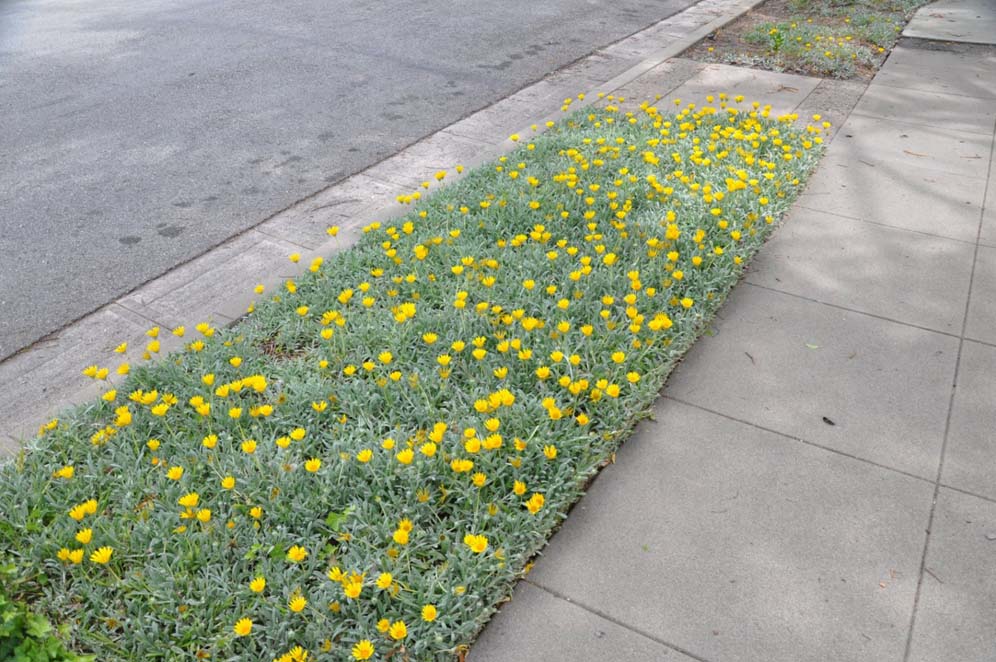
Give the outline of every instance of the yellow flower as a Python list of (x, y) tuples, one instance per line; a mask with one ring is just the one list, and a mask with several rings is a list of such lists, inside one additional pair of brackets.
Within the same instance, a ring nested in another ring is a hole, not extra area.
[(230, 476), (225, 476), (221, 481), (221, 485), (223, 489), (230, 490), (234, 488), (236, 483), (235, 477)]
[(308, 552), (303, 546), (293, 545), (288, 551), (286, 556), (287, 560), (297, 563), (303, 561), (308, 556)]
[(242, 442), (241, 447), (242, 451), (247, 454), (251, 454), (255, 453), (257, 446), (257, 442), (252, 439), (248, 439)]
[(403, 639), (407, 636), (407, 627), (404, 621), (399, 620), (392, 623), (389, 629), (389, 633), (392, 638), (399, 641)]
[(427, 622), (432, 622), (437, 619), (438, 614), (437, 609), (433, 604), (427, 604), (422, 607), (421, 614), (422, 619)]
[(211, 514), (212, 514), (210, 509), (201, 509), (197, 511), (196, 517), (200, 522), (205, 523), (209, 522), (211, 519)]
[(171, 480), (177, 481), (181, 479), (185, 469), (181, 466), (173, 466), (168, 469), (167, 473), (167, 477)]
[(527, 508), (531, 514), (536, 514), (543, 506), (545, 502), (545, 499), (544, 495), (535, 492), (526, 503)]
[(357, 599), (361, 594), (363, 586), (362, 578), (355, 577), (343, 584), (344, 596), (350, 599)]
[(392, 536), (392, 540), (399, 545), (407, 545), (409, 541), (409, 531), (404, 530), (399, 528), (400, 529), (395, 530)]
[(611, 354), (611, 358), (614, 363), (620, 364), (625, 362), (626, 356), (624, 352), (618, 351)]
[(199, 494), (195, 492), (191, 492), (183, 496), (178, 499), (178, 504), (185, 507), (190, 508), (196, 507), (199, 502)]
[(513, 486), (513, 494), (521, 496), (527, 490), (526, 485), (524, 482), (516, 480)]
[(288, 603), (288, 607), (292, 612), (297, 613), (301, 612), (307, 604), (307, 599), (300, 595), (296, 595), (290, 599)]
[(61, 478), (67, 480), (72, 479), (75, 473), (75, 468), (71, 465), (66, 465), (59, 469), (53, 473), (53, 477)]
[(391, 585), (393, 581), (393, 576), (389, 572), (384, 572), (379, 575), (376, 581), (376, 586), (383, 590), (388, 589)]
[(232, 627), (236, 635), (240, 637), (244, 637), (250, 635), (253, 627), (253, 622), (248, 618), (242, 618)]
[(251, 591), (255, 593), (261, 593), (265, 589), (266, 585), (266, 581), (265, 577), (261, 576), (257, 576), (250, 582), (249, 586)]
[(378, 359), (381, 363), (385, 364), (389, 364), (393, 360), (393, 356), (391, 352), (385, 351), (378, 354)]
[(322, 463), (319, 458), (311, 458), (305, 462), (305, 467), (306, 471), (313, 473), (317, 472), (320, 468)]
[(555, 445), (545, 445), (543, 449), (543, 453), (548, 460), (554, 460), (557, 456), (557, 449)]
[(406, 465), (410, 464), (413, 460), (414, 456), (414, 452), (411, 448), (406, 448), (398, 453), (395, 458), (402, 464)]
[(476, 554), (482, 553), (488, 548), (488, 541), (486, 537), (481, 535), (469, 534), (469, 533), (464, 536), (463, 542), (471, 549), (471, 551)]
[(359, 462), (363, 463), (367, 463), (371, 460), (373, 453), (371, 449), (363, 449), (358, 452), (356, 458)]
[(68, 513), (70, 517), (76, 521), (81, 521), (85, 517), (86, 513), (84, 506), (81, 504), (79, 504), (70, 509)]
[(108, 546), (104, 546), (93, 552), (90, 557), (90, 561), (97, 564), (107, 564), (111, 559), (114, 549)]
[(352, 649), (352, 655), (354, 659), (362, 661), (370, 659), (374, 655), (375, 651), (374, 646), (371, 641), (367, 639), (363, 639), (355, 644)]

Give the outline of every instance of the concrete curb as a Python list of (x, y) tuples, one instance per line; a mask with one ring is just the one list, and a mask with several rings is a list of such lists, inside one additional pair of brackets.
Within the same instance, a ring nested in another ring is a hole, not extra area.
[[(104, 386), (83, 376), (80, 371), (87, 365), (109, 366), (113, 370), (123, 362), (139, 363), (149, 340), (144, 333), (152, 326), (161, 327), (159, 354), (165, 354), (182, 346), (184, 340), (169, 333), (181, 324), (191, 329), (200, 322), (229, 326), (242, 316), (254, 298), (253, 285), (263, 284), (267, 290), (302, 273), (315, 256), (327, 257), (356, 243), (365, 224), (401, 215), (407, 208), (394, 200), (433, 180), (433, 173), (461, 164), (469, 169), (507, 153), (517, 145), (507, 137), (515, 132), (527, 136), (543, 131), (546, 121), (560, 119), (564, 97), (574, 98), (571, 109), (582, 108), (642, 77), (716, 30), (739, 18), (764, 0), (705, 0), (599, 51), (431, 135), (367, 169), (317, 193), (200, 256), (143, 285), (0, 363), (0, 457), (15, 453), (40, 424), (67, 407), (87, 402), (101, 392)], [(329, 225), (340, 225), (340, 233), (332, 239), (324, 231)], [(609, 74), (622, 63), (640, 58), (621, 73)], [(130, 350), (116, 355), (114, 348), (126, 341)], [(286, 258), (295, 251), (303, 256), (296, 265)], [(449, 171), (446, 182), (459, 178)]]

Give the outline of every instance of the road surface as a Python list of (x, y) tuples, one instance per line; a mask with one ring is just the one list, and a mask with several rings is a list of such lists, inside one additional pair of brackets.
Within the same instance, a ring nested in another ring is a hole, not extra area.
[(417, 140), (587, 54), (694, 4), (694, 0), (279, 0), (0, 0), (0, 360), (303, 198), (378, 161)]

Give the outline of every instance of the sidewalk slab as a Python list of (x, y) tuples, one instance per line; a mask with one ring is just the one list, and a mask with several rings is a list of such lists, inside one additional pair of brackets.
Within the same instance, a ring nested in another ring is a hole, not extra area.
[[(621, 87), (611, 94), (615, 99), (611, 102), (604, 102), (600, 105), (616, 105), (626, 110), (632, 110), (638, 107), (642, 102), (648, 102), (661, 108), (657, 95), (663, 97), (700, 73), (706, 65), (698, 62), (679, 58), (675, 58), (656, 66), (635, 80)], [(618, 102), (621, 97), (624, 101)]]
[(867, 662), (901, 662), (934, 485), (666, 399), (655, 406), (655, 423), (643, 423), (573, 511), (530, 575), (530, 581), (584, 604), (596, 605), (605, 615), (665, 640), (705, 660), (728, 662)]
[(382, 182), (366, 175), (360, 174), (349, 178), (330, 188), (320, 192), (302, 204), (298, 204), (257, 226), (258, 231), (270, 236), (314, 250), (328, 242), (327, 227), (334, 225), (348, 225), (356, 218), (377, 209), (387, 209), (399, 194), (409, 193), (408, 188)]
[(364, 171), (364, 175), (387, 183), (405, 188), (407, 193), (419, 190), (423, 182), (435, 182), (434, 174), (439, 171), (450, 171), (458, 164), (470, 165), (489, 144), (477, 140), (453, 135), (435, 134), (407, 148)]
[(922, 49), (905, 47), (901, 44), (893, 49), (885, 63), (874, 79), (874, 85), (909, 90), (958, 95), (983, 99), (996, 99), (996, 51), (989, 49), (968, 49), (964, 52), (929, 51), (927, 56)]
[[(748, 282), (812, 299), (954, 335), (961, 334), (975, 248), (973, 244), (864, 222), (808, 209), (794, 209), (752, 262), (747, 278)], [(924, 269), (925, 264), (944, 265), (936, 269)]]
[(823, 79), (794, 111), (800, 115), (800, 120), (811, 121), (812, 115), (821, 115), (821, 121), (828, 121), (832, 124), (829, 130), (824, 132), (826, 139), (832, 139), (843, 124), (867, 88), (867, 84), (863, 82), (828, 79)]
[(852, 115), (838, 133), (827, 151), (827, 156), (838, 160), (851, 162), (862, 161), (876, 164), (885, 163), (902, 171), (909, 166), (932, 169), (968, 177), (983, 178), (987, 176), (991, 136), (948, 129)]
[(945, 485), (996, 500), (996, 412), (996, 347), (966, 341), (962, 349), (956, 393), (954, 398), (944, 464), (941, 480)]
[(958, 339), (836, 308), (747, 284), (734, 290), (713, 324), (714, 334), (701, 337), (672, 375), (665, 390), (671, 397), (797, 438), (931, 480), (936, 477), (958, 347)]
[(991, 662), (994, 658), (993, 634), (996, 630), (996, 575), (993, 571), (993, 559), (996, 552), (996, 504), (942, 488), (939, 493), (925, 564), (925, 570), (910, 649), (909, 662), (955, 661), (960, 662)]
[[(93, 398), (111, 387), (106, 383), (82, 377), (81, 372), (96, 351), (104, 355), (114, 357), (115, 363), (102, 363), (100, 367), (109, 367), (112, 372), (127, 359), (137, 365), (135, 357), (150, 340), (144, 333), (156, 323), (115, 304), (110, 304), (78, 324), (45, 338), (37, 351), (17, 354), (0, 364), (0, 384), (10, 384), (7, 395), (0, 401), (0, 420), (4, 421), (4, 432), (13, 437), (33, 438), (40, 422), (54, 416), (63, 408), (77, 401), (77, 394), (82, 391), (87, 399)], [(132, 351), (126, 356), (114, 354), (113, 349), (122, 342), (127, 342)], [(171, 337), (165, 329), (161, 341), (165, 350)]]
[(996, 104), (973, 97), (929, 92), (921, 90), (899, 89), (872, 83), (853, 110), (856, 115), (886, 119), (958, 131), (980, 133), (991, 137), (996, 119)]
[(977, 340), (996, 345), (996, 247), (984, 246), (979, 245), (965, 334), (966, 338)]
[[(987, 189), (988, 195), (985, 208), (983, 210), (981, 227), (979, 233), (979, 244), (996, 247), (996, 163), (993, 163), (989, 175)], [(994, 148), (996, 148), (996, 137), (994, 137)]]
[(939, 0), (920, 8), (903, 31), (903, 36), (934, 40), (989, 44), (996, 44), (996, 14), (991, 0)]
[(287, 256), (300, 250), (299, 246), (270, 237), (256, 230), (253, 230), (189, 263), (187, 268), (171, 272), (127, 295), (120, 300), (123, 306), (150, 316), (161, 324), (170, 328), (184, 324), (191, 325), (205, 320), (189, 320), (190, 311), (208, 311), (229, 321), (242, 315), (246, 310), (240, 295), (251, 295), (254, 284), (248, 275), (266, 273), (271, 265), (282, 262), (292, 268)]
[[(730, 97), (729, 104), (733, 107), (750, 108), (750, 102), (759, 101), (763, 106), (770, 104), (772, 117), (792, 113), (819, 85), (820, 79), (810, 77), (751, 69), (721, 64), (708, 64), (695, 77), (671, 92), (657, 105), (661, 108), (674, 108), (674, 100), (680, 100), (683, 106), (690, 101), (700, 105), (707, 104), (706, 96), (715, 96), (712, 105), (719, 105), (718, 93), (725, 93)], [(737, 105), (732, 99), (737, 95), (744, 95), (744, 103)]]
[(974, 243), (978, 230), (978, 223), (985, 192), (985, 180), (954, 175), (940, 171), (906, 165), (899, 167), (890, 162), (858, 161), (826, 155), (795, 205), (899, 228)]
[(692, 658), (573, 604), (527, 582), (523, 581), (518, 584), (509, 603), (504, 605), (488, 625), (467, 656), (467, 662), (509, 662), (542, 661), (603, 662), (607, 660), (641, 660), (667, 662), (695, 662)]

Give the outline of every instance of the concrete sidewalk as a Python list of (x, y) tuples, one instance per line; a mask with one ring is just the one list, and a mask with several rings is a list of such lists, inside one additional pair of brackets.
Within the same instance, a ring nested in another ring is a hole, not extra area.
[[(655, 409), (655, 422), (642, 424), (580, 502), (514, 595), (490, 623), (468, 657), (472, 662), (662, 660), (712, 662), (955, 662), (996, 660), (996, 197), (996, 178), (992, 168), (996, 106), (996, 49), (911, 42), (896, 48), (836, 135), (808, 188), (721, 311), (712, 332), (701, 339), (673, 375)], [(652, 76), (632, 83), (644, 97), (655, 92), (692, 101), (720, 90), (811, 113), (824, 98), (815, 79), (712, 66), (700, 69), (677, 90), (656, 89)], [(670, 68), (695, 65), (672, 60)]]

